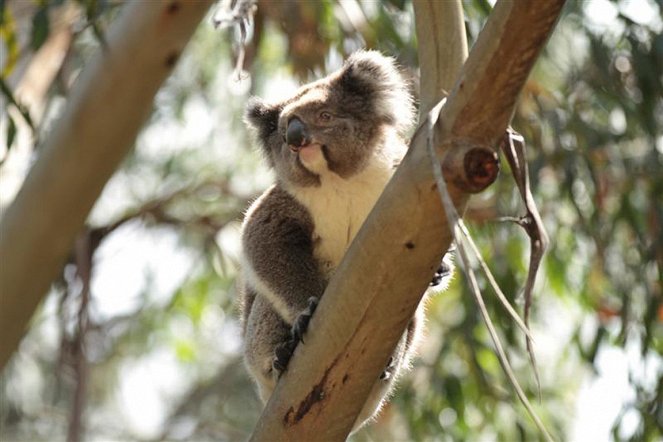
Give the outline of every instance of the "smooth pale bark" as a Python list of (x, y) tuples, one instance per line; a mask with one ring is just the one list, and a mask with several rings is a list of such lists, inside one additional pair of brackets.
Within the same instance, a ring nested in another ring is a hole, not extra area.
[(136, 1), (126, 6), (107, 34), (108, 48), (100, 50), (88, 64), (77, 81), (64, 113), (50, 134), (45, 137), (42, 152), (13, 203), (3, 216), (0, 226), (0, 325), (4, 333), (0, 343), (0, 368), (4, 365), (18, 345), (37, 306), (59, 271), (72, 247), (75, 235), (80, 231), (89, 212), (107, 181), (132, 146), (137, 134), (151, 110), (154, 96), (163, 82), (171, 72), (187, 42), (213, 1), (209, 0), (185, 1)]
[[(304, 343), (297, 348), (287, 370), (274, 391), (252, 436), (252, 441), (288, 441), (297, 440), (340, 441), (346, 438), (375, 381), (381, 372), (426, 289), (443, 253), (450, 245), (452, 238), (434, 181), (430, 159), (427, 154), (425, 133), (421, 130), (414, 138), (409, 152), (358, 235), (330, 283), (310, 324)], [(564, 4), (564, 0), (523, 0), (516, 2), (498, 2), (459, 76), (436, 126), (438, 152), (442, 157), (450, 149), (462, 148), (467, 143), (494, 147), (502, 137), (513, 112), (517, 97)], [(451, 197), (461, 213), (469, 194), (449, 184)], [(416, 7), (418, 26), (434, 27), (435, 14), (424, 14)], [(446, 41), (428, 41), (436, 47), (437, 61), (427, 68), (439, 70)], [(438, 87), (444, 80), (426, 80), (421, 83), (436, 90), (422, 90), (421, 95), (439, 96)], [(445, 77), (435, 72), (421, 72), (437, 79)], [(441, 32), (435, 38), (446, 39)]]
[(420, 73), (420, 120), (423, 120), (428, 113), (442, 98), (446, 96), (454, 85), (456, 80), (467, 57), (468, 49), (467, 39), (465, 33), (464, 15), (461, 1), (415, 0), (414, 4), (416, 32), (418, 43), (418, 54)]
[[(13, 17), (16, 35), (17, 54), (15, 63), (11, 62), (12, 54), (8, 47), (2, 54), (10, 59), (8, 68), (2, 69), (11, 72), (4, 80), (18, 102), (24, 107), (38, 132), (48, 99), (49, 93), (65, 60), (74, 36), (74, 25), (80, 18), (83, 6), (70, 2), (49, 8), (49, 36), (38, 51), (23, 50), (19, 52), (18, 48), (29, 47), (32, 31), (32, 20), (40, 6), (35, 2), (14, 2), (6, 4), (7, 8), (6, 13)], [(0, 95), (0, 108), (6, 109), (16, 126), (17, 132), (11, 150), (7, 151), (2, 161), (0, 173), (0, 213), (13, 201), (24, 181), (31, 164), (35, 141), (35, 132), (17, 109), (12, 106), (6, 108), (4, 93)], [(0, 119), (0, 125), (6, 122), (3, 115)]]

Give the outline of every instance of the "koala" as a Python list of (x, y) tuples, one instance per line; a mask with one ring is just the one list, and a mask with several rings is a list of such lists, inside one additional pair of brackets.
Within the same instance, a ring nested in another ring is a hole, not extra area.
[[(239, 289), (246, 364), (257, 385), (261, 399), (266, 402), (306, 329), (319, 300), (346, 251), (408, 148), (403, 137), (414, 121), (414, 105), (406, 82), (392, 59), (373, 51), (359, 51), (350, 56), (341, 69), (324, 78), (301, 87), (290, 99), (269, 104), (254, 97), (249, 103), (244, 120), (254, 133), (266, 160), (276, 173), (276, 183), (265, 191), (247, 210), (242, 228), (242, 282)], [(422, 325), (422, 310), (420, 306), (375, 385), (367, 402), (354, 425), (354, 432), (377, 414), (402, 370), (408, 366)], [(437, 284), (451, 273), (450, 262), (445, 258), (432, 283)]]

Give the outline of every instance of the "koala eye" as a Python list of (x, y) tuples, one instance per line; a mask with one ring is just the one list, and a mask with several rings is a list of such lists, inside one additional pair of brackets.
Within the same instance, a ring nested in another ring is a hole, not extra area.
[(326, 111), (322, 111), (319, 115), (319, 119), (324, 122), (328, 122), (332, 120), (333, 117), (332, 117), (331, 113), (330, 113)]

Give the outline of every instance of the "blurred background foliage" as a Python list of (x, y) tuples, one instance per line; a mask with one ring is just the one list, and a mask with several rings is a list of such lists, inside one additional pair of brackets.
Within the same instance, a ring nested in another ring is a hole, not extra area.
[[(130, 156), (108, 184), (70, 258), (39, 311), (17, 353), (0, 376), (0, 440), (245, 440), (261, 409), (241, 360), (241, 345), (234, 296), (238, 257), (238, 229), (244, 207), (273, 179), (249, 141), (242, 122), (243, 107), (250, 93), (273, 98), (292, 92), (296, 86), (339, 66), (346, 54), (366, 46), (395, 56), (416, 82), (418, 60), (411, 1), (260, 1), (251, 21), (215, 31), (211, 17), (200, 26), (177, 69), (157, 97), (154, 112)], [(663, 435), (663, 30), (661, 0), (570, 2), (524, 91), (512, 125), (527, 139), (533, 192), (552, 241), (537, 286), (532, 320), (541, 375), (541, 400), (534, 405), (559, 440), (659, 440)], [(429, 302), (427, 334), (420, 357), (377, 422), (353, 438), (358, 441), (406, 440), (427, 441), (539, 440), (540, 436), (508, 386), (472, 298), (460, 273), (449, 289)], [(2, 96), (0, 164), (0, 206), (10, 203), (51, 124), (60, 113), (76, 77), (92, 53), (104, 45), (104, 32), (123, 4), (112, 0), (20, 0), (0, 3)], [(522, 230), (498, 219), (524, 213), (514, 185), (505, 169), (497, 183), (473, 200), (465, 218), (504, 291), (522, 308), (518, 294), (525, 280), (529, 246)], [(487, 305), (502, 334), (519, 378), (533, 400), (538, 394), (522, 336), (486, 288)], [(469, 42), (474, 42), (492, 7), (487, 0), (465, 0), (464, 4)]]

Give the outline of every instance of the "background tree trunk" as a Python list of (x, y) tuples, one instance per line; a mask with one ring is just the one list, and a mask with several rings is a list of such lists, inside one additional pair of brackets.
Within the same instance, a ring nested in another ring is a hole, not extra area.
[(138, 132), (151, 110), (154, 95), (172, 70), (191, 35), (213, 0), (193, 2), (134, 2), (126, 6), (108, 34), (108, 47), (98, 53), (78, 80), (65, 113), (45, 140), (41, 154), (12, 205), (4, 215), (0, 230), (0, 319), (4, 332), (0, 347), (0, 368), (4, 365), (16, 348), (34, 311), (71, 250), (75, 235), (82, 227), (89, 212), (107, 181), (131, 147)]

